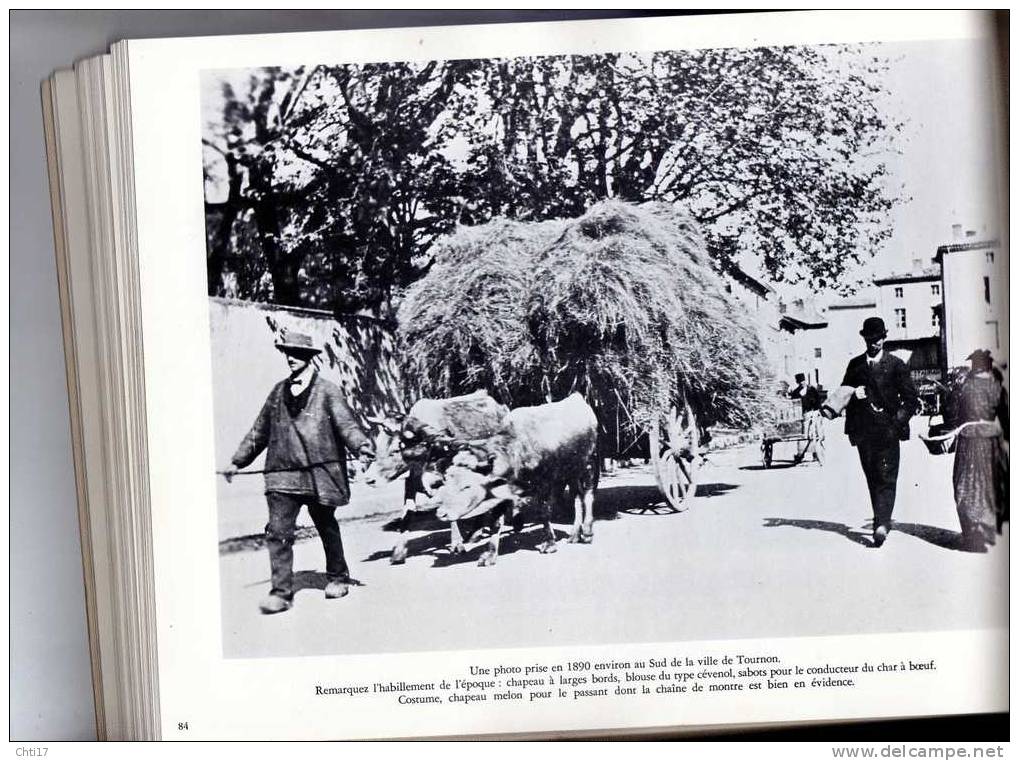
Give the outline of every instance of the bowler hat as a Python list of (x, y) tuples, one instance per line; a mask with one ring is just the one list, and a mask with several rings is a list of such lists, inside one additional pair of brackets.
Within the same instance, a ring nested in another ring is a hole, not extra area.
[(878, 317), (870, 317), (865, 319), (860, 333), (865, 339), (872, 338), (883, 338), (887, 336), (887, 331), (882, 318)]
[(313, 356), (319, 354), (321, 350), (314, 346), (311, 336), (304, 334), (285, 330), (275, 345), (278, 350), (286, 354), (292, 354), (302, 356)]

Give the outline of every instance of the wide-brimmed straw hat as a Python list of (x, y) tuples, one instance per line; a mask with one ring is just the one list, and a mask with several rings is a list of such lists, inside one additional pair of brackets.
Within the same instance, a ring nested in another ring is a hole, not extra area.
[(866, 339), (875, 338), (883, 338), (887, 336), (887, 331), (883, 319), (879, 317), (870, 317), (865, 319), (862, 329), (860, 331), (860, 335)]
[(322, 349), (316, 348), (310, 335), (289, 331), (284, 331), (275, 345), (278, 350), (286, 354), (291, 354), (301, 356), (314, 356), (320, 353)]
[(977, 349), (970, 354), (966, 359), (970, 361), (990, 367), (993, 363), (993, 359), (990, 351), (983, 349)]

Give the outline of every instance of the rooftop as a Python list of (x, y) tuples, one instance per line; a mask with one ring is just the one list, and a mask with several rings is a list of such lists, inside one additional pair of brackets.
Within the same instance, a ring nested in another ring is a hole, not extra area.
[(874, 279), (874, 284), (880, 285), (939, 280), (941, 276), (940, 262), (933, 265), (909, 271), (899, 272), (894, 272)]
[(876, 307), (876, 300), (872, 298), (846, 298), (832, 303), (828, 306), (828, 310), (872, 309)]
[(737, 282), (757, 294), (766, 298), (771, 294), (776, 293), (775, 289), (763, 281), (751, 275), (734, 263), (725, 268), (725, 272)]
[(816, 311), (812, 306), (803, 304), (801, 300), (787, 306), (780, 316), (779, 327), (790, 332), (801, 330), (825, 328), (828, 324), (827, 320)]
[(945, 244), (938, 247), (934, 260), (939, 265), (944, 254), (978, 250), (982, 250), (1000, 247), (1000, 242), (996, 239), (989, 240), (979, 240), (949, 244)]

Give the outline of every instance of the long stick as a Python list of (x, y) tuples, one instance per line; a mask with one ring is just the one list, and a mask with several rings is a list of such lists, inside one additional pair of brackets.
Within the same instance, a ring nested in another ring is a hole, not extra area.
[[(344, 460), (332, 460), (330, 461), (324, 461), (303, 466), (297, 467), (273, 469), (249, 470), (240, 470), (232, 473), (231, 476), (246, 475), (251, 475), (290, 472), (302, 472), (317, 467), (330, 464), (335, 464), (348, 461)], [(218, 470), (214, 472), (219, 475), (226, 475), (226, 471)]]

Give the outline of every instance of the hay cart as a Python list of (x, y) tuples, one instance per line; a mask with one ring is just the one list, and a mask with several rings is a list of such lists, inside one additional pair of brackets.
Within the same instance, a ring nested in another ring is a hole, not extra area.
[(652, 424), (648, 431), (650, 461), (657, 485), (668, 505), (675, 512), (681, 512), (689, 508), (689, 501), (696, 493), (698, 474), (704, 461), (704, 454), (701, 444), (702, 438), (696, 418), (689, 404), (685, 403), (671, 407), (660, 419), (657, 424)]
[(537, 222), (496, 219), (473, 228), (462, 227), (433, 246), (434, 263), (428, 274), (408, 289), (397, 314), (399, 336), (405, 347), (406, 371), (432, 396), (445, 397), (483, 386), (510, 407), (533, 405), (581, 392), (600, 419), (600, 456), (623, 459), (639, 453), (650, 460), (657, 484), (671, 511), (684, 511), (694, 493), (706, 443), (705, 424), (753, 420), (767, 368), (752, 315), (735, 304), (715, 267), (697, 221), (687, 212), (670, 204), (631, 204), (609, 199), (595, 204), (580, 217)]

